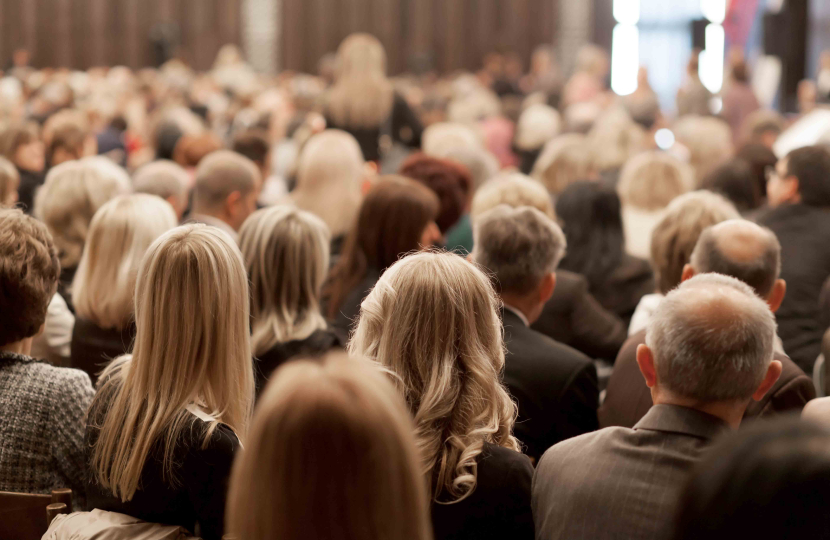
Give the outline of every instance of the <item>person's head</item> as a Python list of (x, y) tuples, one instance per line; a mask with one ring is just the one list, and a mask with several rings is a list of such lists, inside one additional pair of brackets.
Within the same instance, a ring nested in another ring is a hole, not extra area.
[(562, 125), (561, 115), (555, 109), (545, 104), (534, 104), (527, 107), (522, 113), (516, 126), (515, 145), (519, 150), (528, 151), (541, 149), (546, 143), (559, 135)]
[(472, 180), (468, 171), (461, 165), (451, 161), (432, 157), (422, 153), (416, 153), (407, 158), (400, 167), (399, 174), (422, 183), (432, 190), (438, 196), (440, 203), (439, 214), (435, 221), (444, 235), (458, 220), (465, 212), (469, 194), (472, 189)]
[(696, 185), (714, 168), (731, 157), (733, 153), (732, 132), (728, 124), (723, 120), (718, 118), (688, 115), (679, 119), (673, 128), (677, 141), (688, 149), (690, 155), (689, 162), (693, 169)]
[(683, 269), (683, 281), (701, 273), (716, 273), (733, 277), (751, 286), (758, 296), (766, 300), (772, 312), (776, 312), (786, 293), (786, 282), (779, 278), (781, 266), (781, 246), (773, 232), (750, 221), (733, 219), (711, 226), (702, 232), (691, 255), (689, 264)]
[(770, 148), (760, 143), (749, 143), (740, 148), (735, 157), (743, 160), (748, 163), (752, 171), (754, 181), (762, 198), (766, 198), (767, 194), (767, 171), (775, 166), (777, 162), (777, 158)]
[(133, 194), (116, 197), (102, 206), (92, 219), (81, 259), (72, 286), (72, 299), (77, 315), (103, 328), (124, 329), (133, 318), (135, 281), (142, 258), (152, 242), (164, 233), (177, 225), (178, 221), (172, 207), (162, 199), (148, 194)]
[(693, 189), (694, 185), (693, 171), (685, 164), (673, 156), (662, 152), (654, 151), (640, 154), (630, 159), (621, 171), (617, 191), (623, 205), (648, 211), (654, 211), (663, 209), (675, 198)]
[(472, 147), (456, 146), (450, 146), (445, 148), (442, 148), (430, 155), (449, 160), (464, 166), (469, 172), (472, 182), (472, 186), (468, 196), (471, 199), (477, 189), (486, 182), (492, 178), (498, 173), (500, 166), (498, 160), (488, 151), (485, 148), (477, 146)]
[(697, 191), (680, 196), (669, 205), (665, 215), (652, 231), (651, 242), (651, 261), (660, 294), (666, 294), (681, 282), (684, 267), (689, 261), (692, 253), (703, 230), (720, 222), (732, 219), (739, 219), (740, 215), (731, 203), (721, 196), (707, 191)]
[(316, 330), (326, 327), (320, 306), (320, 294), (329, 266), (329, 232), (324, 222), (316, 216), (288, 205), (279, 205), (256, 211), (240, 229), (239, 243), (251, 283), (252, 345), (255, 354), (262, 354), (278, 343), (304, 339)]
[(673, 540), (704, 540), (726, 538), (827, 538), (830, 533), (826, 517), (827, 508), (830, 503), (826, 488), (830, 479), (830, 454), (826, 451), (830, 443), (830, 432), (821, 426), (788, 417), (772, 421), (756, 422), (717, 442), (694, 467), (680, 497), (675, 516)]
[(785, 204), (791, 204), (800, 203), (808, 206), (823, 207), (830, 206), (830, 151), (820, 146), (808, 146), (791, 151), (787, 156), (778, 161), (767, 182), (767, 195), (770, 206), (775, 207)]
[(471, 218), (474, 222), (481, 214), (499, 205), (505, 204), (515, 208), (523, 206), (529, 206), (537, 209), (551, 219), (555, 218), (553, 203), (550, 195), (543, 185), (529, 177), (519, 173), (504, 173), (497, 176), (486, 183), (476, 192), (471, 205)]
[(504, 349), (501, 324), (498, 313), (499, 301), (488, 277), (473, 264), (452, 253), (421, 253), (404, 257), (386, 271), (361, 305), (361, 313), (349, 347), (350, 352), (376, 361), (389, 370), (415, 419), (415, 433), (424, 475), (428, 481), (432, 498), (444, 502), (456, 501), (469, 495), (476, 487), (476, 459), (486, 442), (518, 450), (518, 442), (511, 434), (517, 408), (499, 380), (504, 366)]
[(506, 205), (501, 205), (477, 217), (474, 229), (474, 247), (472, 259), (491, 273), (493, 284), (504, 302), (521, 311), (531, 323), (537, 319), (544, 305), (552, 296), (556, 281), (555, 271), (566, 250), (566, 238), (557, 224), (537, 209), (529, 207), (512, 208)]
[(131, 192), (131, 183), (128, 175), (124, 170), (105, 158), (91, 157), (80, 160), (67, 162), (50, 169), (44, 184), (37, 192), (35, 200), (34, 214), (45, 223), (53, 237), (60, 254), (61, 265), (65, 268), (75, 267), (79, 263), (92, 218), (101, 206), (113, 198)]
[(79, 159), (97, 154), (97, 140), (91, 132), (87, 118), (81, 111), (69, 109), (57, 113), (48, 119), (43, 130), (43, 136), (46, 147), (46, 162), (52, 167), (68, 161)]
[(234, 152), (221, 150), (215, 152), (204, 158), (197, 169), (193, 197), (193, 213), (212, 216), (225, 222), (233, 229), (238, 231), (242, 224), (256, 209), (256, 203), (261, 185), (261, 180), (259, 171), (251, 160)]
[(167, 201), (173, 208), (180, 221), (187, 207), (190, 179), (187, 171), (173, 161), (165, 160), (157, 160), (143, 166), (136, 171), (133, 177), (133, 185), (135, 192), (155, 195)]
[(587, 138), (577, 134), (570, 134), (557, 137), (546, 144), (534, 165), (531, 176), (542, 183), (552, 195), (557, 195), (573, 182), (593, 178), (596, 174), (594, 163), (594, 155)]
[[(428, 502), (413, 434), (412, 422), (400, 395), (375, 364), (362, 359), (351, 359), (340, 353), (330, 353), (321, 361), (295, 361), (278, 369), (259, 401), (244, 454), (235, 463), (228, 496), (227, 531), (235, 537), (250, 540), (283, 540), (347, 538), (354, 540), (428, 540), (432, 539)], [(309, 479), (325, 481), (324, 488)]]
[(40, 222), (17, 209), (0, 208), (0, 279), (3, 284), (3, 293), (0, 297), (0, 349), (31, 338), (38, 334), (44, 325), (48, 306), (57, 288), (60, 266), (56, 249), (45, 226)]
[(25, 171), (42, 172), (45, 166), (44, 145), (39, 136), (37, 125), (33, 123), (14, 123), (7, 126), (0, 131), (0, 154), (11, 162), (18, 168)]
[[(590, 144), (593, 151), (594, 165), (599, 171), (619, 170), (625, 165), (627, 161), (644, 149), (646, 136), (645, 130), (633, 120), (626, 108), (621, 107), (612, 107), (602, 112), (595, 121), (588, 135)], [(629, 101), (630, 108), (636, 108)]]
[(92, 450), (91, 469), (99, 484), (122, 501), (130, 501), (139, 485), (142, 470), (154, 444), (163, 442), (163, 467), (169, 481), (175, 484), (178, 468), (173, 455), (174, 443), (183, 429), (190, 429), (192, 414), (186, 408), (197, 402), (210, 417), (208, 429), (194, 434), (208, 440), (220, 422), (229, 427), (242, 439), (245, 435), (253, 402), (254, 384), (249, 335), (249, 306), (248, 279), (240, 252), (228, 235), (215, 227), (198, 224), (177, 227), (158, 238), (149, 248), (140, 265), (135, 291), (136, 334), (132, 356), (111, 362), (100, 378), (103, 382), (92, 405), (92, 409), (102, 411), (101, 418), (91, 418), (90, 422), (99, 430), (99, 436)]
[(239, 134), (234, 138), (231, 149), (254, 162), (259, 170), (263, 180), (270, 176), (271, 164), (271, 149), (267, 132), (259, 130), (249, 130)]
[(338, 48), (336, 64), (336, 80), (329, 97), (328, 112), (339, 126), (366, 127), (377, 127), (386, 119), (392, 108), (394, 96), (393, 89), (386, 77), (386, 55), (383, 47), (379, 40), (370, 34), (356, 33), (345, 38)]
[(422, 149), (424, 153), (438, 157), (447, 157), (442, 153), (449, 148), (483, 148), (483, 138), (482, 134), (469, 125), (455, 122), (440, 122), (428, 126), (424, 131), (422, 138)]
[(750, 286), (734, 278), (717, 274), (701, 274), (686, 281), (664, 297), (653, 314), (646, 332), (646, 343), (637, 348), (637, 362), (656, 403), (666, 403), (706, 409), (718, 405), (728, 406), (732, 410), (725, 415), (739, 421), (751, 399), (760, 400), (776, 381), (781, 371), (781, 363), (773, 360), (776, 325), (774, 316), (767, 305)]
[(560, 267), (583, 275), (592, 283), (600, 283), (620, 264), (625, 248), (620, 200), (615, 190), (596, 182), (576, 182), (564, 190), (556, 200), (556, 213), (567, 239), (568, 249)]
[(223, 148), (221, 140), (214, 134), (210, 132), (204, 132), (197, 134), (184, 134), (177, 142), (171, 159), (181, 166), (190, 170), (197, 167), (206, 157)]
[(723, 195), (733, 203), (740, 212), (748, 212), (759, 207), (762, 202), (762, 196), (750, 165), (742, 159), (734, 158), (719, 166), (709, 173), (703, 180), (700, 187)]
[(18, 200), (18, 191), (20, 183), (20, 175), (13, 163), (4, 157), (0, 157), (0, 206), (13, 206)]
[(748, 116), (744, 121), (741, 129), (742, 135), (742, 140), (747, 144), (759, 144), (771, 150), (774, 144), (786, 126), (786, 122), (783, 116), (777, 111), (766, 109), (759, 109)]
[(387, 176), (381, 178), (377, 184), (369, 191), (362, 204), (356, 221), (346, 240), (340, 260), (332, 270), (332, 278), (327, 290), (329, 316), (334, 317), (349, 291), (370, 272), (381, 273), (406, 253), (432, 247), (442, 237), (435, 222), (440, 206), (437, 196), (424, 185), (405, 177)]

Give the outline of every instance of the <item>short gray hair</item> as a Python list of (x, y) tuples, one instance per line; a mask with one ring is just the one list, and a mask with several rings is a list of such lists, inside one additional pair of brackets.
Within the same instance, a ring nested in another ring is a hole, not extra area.
[(253, 161), (237, 153), (226, 150), (219, 150), (210, 154), (203, 159), (197, 167), (193, 201), (195, 212), (199, 208), (214, 208), (223, 203), (231, 193), (237, 191), (243, 194), (249, 194), (260, 181), (260, 173)]
[(477, 217), (474, 226), (474, 244), (473, 257), (475, 261), (493, 273), (492, 277), (496, 289), (502, 292), (525, 294), (533, 290), (547, 274), (554, 272), (565, 253), (566, 245), (565, 235), (556, 223), (537, 209), (530, 207), (513, 208), (507, 205), (499, 205)]
[(750, 287), (737, 279), (717, 274), (700, 274), (682, 284), (663, 299), (654, 314), (647, 330), (646, 343), (652, 351), (659, 383), (675, 395), (703, 402), (711, 402), (749, 399), (763, 380), (773, 356), (776, 325), (774, 317), (766, 303), (758, 297)]
[(133, 184), (135, 192), (151, 194), (166, 199), (174, 196), (182, 198), (186, 194), (189, 180), (187, 172), (178, 164), (169, 160), (158, 160), (145, 165), (139, 168), (134, 175)]

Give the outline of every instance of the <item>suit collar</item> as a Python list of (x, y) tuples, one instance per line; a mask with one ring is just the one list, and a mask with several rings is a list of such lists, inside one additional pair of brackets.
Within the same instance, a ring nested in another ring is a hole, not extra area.
[(520, 321), (525, 327), (529, 327), (530, 324), (526, 316), (518, 309), (503, 303), (502, 317), (503, 321), (508, 314), (512, 314), (512, 316)]
[(658, 404), (653, 406), (639, 422), (634, 426), (634, 430), (639, 429), (685, 434), (709, 440), (729, 429), (728, 423), (716, 417), (695, 409), (673, 405)]

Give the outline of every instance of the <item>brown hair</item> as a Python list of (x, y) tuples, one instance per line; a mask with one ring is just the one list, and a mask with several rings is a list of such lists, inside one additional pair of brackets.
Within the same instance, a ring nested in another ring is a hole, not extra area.
[(63, 149), (66, 153), (74, 157), (74, 159), (80, 159), (84, 153), (84, 146), (87, 134), (80, 126), (72, 123), (65, 123), (56, 128), (52, 135), (47, 151), (47, 160), (50, 165), (58, 165), (54, 162), (55, 154), (59, 149)]
[(0, 156), (0, 205), (12, 205), (18, 200), (17, 193), (19, 189), (20, 177), (18, 170), (10, 160)]
[(44, 323), (48, 305), (56, 290), (60, 268), (57, 251), (44, 224), (16, 209), (0, 209), (0, 280), (3, 284), (3, 291), (0, 295), (0, 345), (6, 345), (36, 335)]
[(173, 152), (173, 160), (183, 167), (197, 167), (204, 157), (222, 148), (222, 143), (216, 136), (211, 133), (205, 133), (201, 135), (184, 135), (178, 141)]
[(394, 263), (402, 254), (419, 249), (419, 241), (424, 229), (438, 216), (439, 202), (437, 196), (422, 184), (407, 178), (396, 176), (386, 176), (367, 194), (361, 206), (356, 223), (349, 234), (340, 259), (332, 271), (323, 295), (328, 301), (328, 317), (334, 317), (346, 296), (356, 284), (360, 282), (370, 270), (381, 272)]
[(263, 166), (268, 155), (271, 149), (268, 139), (267, 133), (261, 130), (250, 130), (239, 134), (233, 139), (232, 150), (248, 158), (257, 164), (257, 166)]
[(464, 212), (466, 203), (470, 193), (472, 182), (470, 174), (464, 166), (448, 160), (436, 158), (422, 153), (416, 153), (406, 159), (399, 170), (399, 174), (420, 182), (430, 188), (439, 197), (440, 209), (436, 222), (442, 233), (446, 233), (458, 220)]
[(16, 123), (8, 126), (0, 132), (0, 154), (14, 163), (16, 154), (19, 147), (24, 145), (29, 144), (38, 139), (38, 129), (35, 123), (27, 122), (25, 123)]

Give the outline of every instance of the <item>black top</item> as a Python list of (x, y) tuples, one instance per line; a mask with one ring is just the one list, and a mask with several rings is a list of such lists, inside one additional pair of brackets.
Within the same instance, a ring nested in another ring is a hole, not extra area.
[(18, 205), (30, 216), (33, 212), (34, 200), (36, 191), (44, 182), (45, 177), (43, 173), (38, 173), (18, 168), (20, 179), (20, 183), (18, 189)]
[[(234, 454), (239, 447), (238, 439), (231, 429), (221, 423), (211, 436), (207, 446), (203, 448), (203, 437), (208, 424), (192, 415), (192, 422), (182, 430), (174, 452), (174, 466), (175, 484), (164, 478), (162, 460), (164, 451), (161, 441), (157, 441), (148, 457), (141, 475), (139, 487), (131, 500), (125, 503), (101, 486), (90, 476), (87, 489), (88, 510), (98, 509), (126, 514), (149, 522), (182, 526), (195, 535), (197, 523), (200, 537), (206, 540), (220, 540), (223, 534), (225, 501)], [(98, 430), (88, 425), (86, 435), (86, 448), (91, 459), (91, 448), (97, 439)], [(94, 411), (90, 411), (90, 417), (94, 417)]]
[(611, 273), (604, 276), (601, 283), (591, 283), (590, 292), (605, 309), (617, 315), (627, 328), (639, 302), (645, 295), (654, 293), (656, 289), (653, 271), (649, 263), (645, 260), (624, 253), (618, 266)]
[(58, 285), (58, 292), (65, 301), (70, 311), (74, 314), (75, 312), (74, 305), (72, 301), (71, 288), (77, 270), (77, 266), (67, 267), (61, 268)]
[[(383, 125), (388, 125), (394, 142), (402, 144), (411, 148), (420, 148), (423, 127), (417, 116), (409, 106), (403, 97), (395, 92), (391, 114), (391, 118), (385, 121)], [(356, 128), (338, 124), (327, 113), (326, 118), (328, 127), (343, 130), (353, 135), (358, 142), (367, 161), (378, 161), (380, 157), (379, 143), (382, 132), (382, 126), (367, 128)]]
[(514, 429), (515, 436), (526, 446), (525, 453), (537, 461), (547, 449), (563, 440), (598, 429), (597, 409), (599, 402), (599, 392), (596, 368), (590, 359), (572, 348), (563, 345), (527, 327), (519, 316), (508, 309), (502, 312), (507, 353), (505, 363), (504, 382), (512, 396), (517, 400), (519, 413)]
[(433, 501), (431, 508), (435, 540), (490, 539), (532, 540), (534, 536), (534, 527), (531, 509), (531, 484), (534, 471), (529, 459), (520, 453), (485, 442), (483, 450), (477, 461), (477, 484), (473, 493), (462, 501), (452, 504), (438, 504)]
[(371, 269), (367, 274), (345, 297), (335, 317), (331, 322), (335, 328), (346, 334), (350, 331), (354, 323), (356, 322), (360, 312), (360, 306), (365, 298), (380, 278), (380, 272)]
[(302, 357), (319, 357), (331, 349), (344, 346), (346, 340), (334, 328), (318, 329), (306, 338), (277, 344), (263, 354), (257, 356), (254, 360), (257, 398), (264, 388), (274, 370), (293, 358)]
[(801, 204), (786, 204), (759, 214), (758, 223), (771, 229), (776, 235), (781, 245), (781, 278), (787, 282), (787, 294), (775, 315), (778, 323), (778, 331), (786, 352), (806, 373), (811, 374), (813, 365), (821, 349), (821, 341), (825, 329), (820, 320), (819, 299), (823, 284), (830, 274), (830, 211)]
[(135, 333), (135, 325), (131, 324), (123, 329), (103, 329), (92, 322), (76, 316), (72, 334), (70, 361), (70, 367), (83, 370), (88, 374), (94, 386), (98, 375), (111, 360), (131, 351)]

